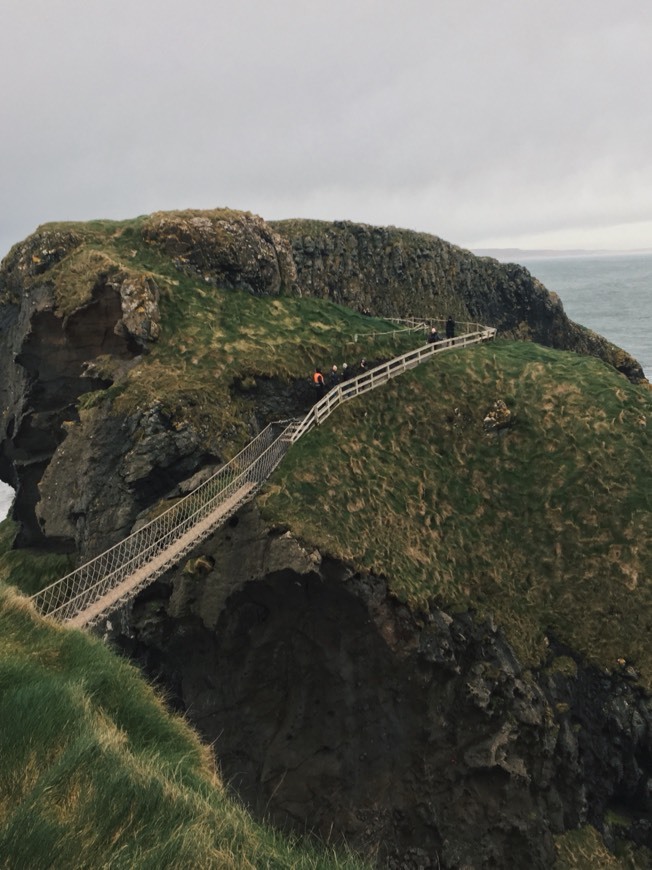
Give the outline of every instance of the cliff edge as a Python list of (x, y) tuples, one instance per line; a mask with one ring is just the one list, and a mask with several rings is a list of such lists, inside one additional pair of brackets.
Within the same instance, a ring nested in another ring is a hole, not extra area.
[[(291, 450), (263, 495), (136, 599), (106, 630), (165, 690), (215, 750), (229, 780), (250, 807), (286, 826), (346, 839), (367, 858), (393, 868), (527, 866), (547, 868), (560, 856), (606, 855), (610, 866), (644, 866), (652, 844), (650, 785), (652, 660), (649, 653), (650, 399), (637, 361), (566, 317), (561, 302), (521, 267), (501, 265), (424, 234), (348, 223), (268, 222), (242, 211), (163, 212), (123, 222), (46, 225), (11, 251), (0, 266), (0, 476), (16, 488), (8, 579), (29, 593), (44, 584), (46, 560), (81, 560), (108, 547), (212, 473), (268, 421), (302, 414), (314, 400), (308, 375), (316, 365), (388, 358), (424, 341), (421, 335), (390, 336), (388, 317), (447, 317), (497, 326), (504, 341), (450, 353), (343, 408)], [(615, 864), (617, 851), (642, 864)]]

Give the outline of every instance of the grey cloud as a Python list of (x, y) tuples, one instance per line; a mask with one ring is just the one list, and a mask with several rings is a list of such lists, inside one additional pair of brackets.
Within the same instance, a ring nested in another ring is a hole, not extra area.
[(648, 192), (652, 187), (652, 116), (642, 103), (652, 72), (652, 6), (631, 0), (615, 4), (599, 0), (526, 4), (511, 0), (486, 4), (479, 0), (384, 2), (240, 2), (117, 0), (107, 4), (77, 0), (5, 0), (0, 14), (0, 111), (5, 132), (0, 143), (1, 253), (45, 220), (129, 216), (161, 208), (228, 206), (258, 211), (265, 217), (336, 217), (413, 226), (470, 246), (492, 236), (510, 237), (565, 228), (572, 246), (574, 229), (652, 219)]

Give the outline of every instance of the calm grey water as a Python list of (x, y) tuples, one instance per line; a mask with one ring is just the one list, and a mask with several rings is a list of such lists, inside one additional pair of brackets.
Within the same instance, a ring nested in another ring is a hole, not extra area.
[[(604, 255), (547, 257), (541, 259), (523, 258), (519, 261), (551, 291), (555, 291), (561, 298), (566, 312), (571, 319), (594, 330), (632, 354), (641, 364), (647, 376), (652, 377), (652, 254), (608, 256)], [(13, 497), (13, 491), (0, 481), (0, 520), (5, 517)]]
[(539, 259), (522, 258), (518, 261), (546, 286), (548, 290), (555, 291), (560, 297), (567, 315), (573, 320), (592, 329), (631, 354), (640, 362), (648, 379), (652, 378), (652, 253), (631, 255), (558, 256)]

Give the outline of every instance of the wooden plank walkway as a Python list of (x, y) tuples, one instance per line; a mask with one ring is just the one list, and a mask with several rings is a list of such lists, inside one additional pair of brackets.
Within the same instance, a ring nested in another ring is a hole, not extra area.
[(115, 587), (96, 600), (93, 604), (65, 621), (68, 626), (83, 627), (97, 618), (102, 614), (111, 610), (123, 599), (129, 598), (136, 588), (148, 582), (153, 575), (160, 575), (167, 566), (177, 562), (184, 550), (190, 548), (215, 526), (219, 524), (221, 519), (238, 505), (247, 499), (255, 487), (255, 483), (246, 483), (224, 501), (218, 505), (216, 509), (197, 524), (193, 526), (183, 535)]

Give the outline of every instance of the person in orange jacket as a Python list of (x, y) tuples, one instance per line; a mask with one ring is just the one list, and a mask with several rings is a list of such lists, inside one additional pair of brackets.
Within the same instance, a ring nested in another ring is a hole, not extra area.
[(317, 398), (321, 398), (323, 396), (325, 389), (325, 381), (322, 373), (320, 368), (316, 368), (313, 374), (313, 383), (317, 394)]

